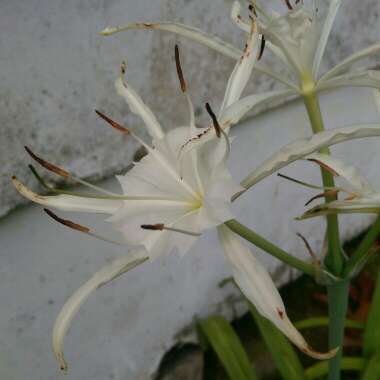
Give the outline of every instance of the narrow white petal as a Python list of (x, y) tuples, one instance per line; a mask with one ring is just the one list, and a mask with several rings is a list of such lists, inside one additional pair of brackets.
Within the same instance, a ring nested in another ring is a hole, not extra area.
[(378, 89), (374, 89), (373, 92), (374, 99), (376, 107), (377, 107), (378, 113), (380, 116), (380, 90)]
[(360, 193), (374, 193), (374, 190), (369, 182), (361, 174), (358, 169), (353, 166), (348, 164), (341, 160), (330, 155), (322, 154), (318, 153), (314, 153), (306, 158), (309, 159), (316, 160), (318, 164), (320, 162), (328, 167), (333, 169), (338, 175), (342, 177), (352, 186), (354, 190)]
[(322, 82), (335, 76), (343, 72), (350, 66), (357, 61), (367, 57), (371, 55), (376, 54), (380, 52), (380, 43), (370, 46), (349, 56), (326, 73), (319, 79), (319, 82)]
[[(247, 189), (254, 185), (278, 170), (297, 160), (301, 159), (322, 148), (337, 144), (342, 142), (360, 138), (375, 136), (380, 136), (380, 124), (363, 124), (338, 128), (322, 132), (309, 137), (296, 140), (291, 143), (286, 145), (266, 160), (259, 166), (241, 182), (242, 186)], [(235, 199), (241, 194), (238, 194), (233, 198)]]
[(245, 48), (242, 55), (237, 62), (229, 78), (225, 92), (224, 98), (220, 109), (219, 116), (221, 118), (225, 109), (239, 99), (246, 86), (251, 74), (254, 65), (257, 60), (259, 51), (259, 36), (255, 23), (251, 32), (249, 33)]
[(243, 98), (226, 108), (221, 119), (221, 124), (229, 124), (229, 125), (237, 123), (245, 114), (254, 108), (260, 106), (273, 102), (284, 99), (292, 95), (297, 95), (297, 92), (293, 90), (279, 90), (277, 91), (273, 91), (260, 94), (255, 94), (247, 96)]
[(47, 196), (43, 196), (35, 193), (27, 187), (16, 178), (12, 178), (13, 185), (14, 185), (21, 195), (34, 202), (49, 207), (53, 207), (65, 211), (72, 211), (107, 214), (113, 214), (123, 205), (122, 201), (118, 200), (109, 200), (105, 199), (89, 198), (67, 195)]
[(363, 71), (359, 70), (361, 71), (356, 71), (329, 79), (322, 82), (318, 82), (316, 87), (317, 91), (330, 90), (335, 88), (344, 87), (370, 87), (380, 89), (380, 71), (372, 70), (367, 70)]
[(239, 58), (241, 54), (241, 51), (230, 44), (217, 37), (208, 34), (199, 29), (183, 24), (172, 22), (162, 22), (158, 23), (133, 23), (126, 25), (112, 28), (108, 27), (99, 33), (103, 35), (108, 35), (132, 29), (136, 29), (159, 30), (171, 32), (188, 38), (192, 40), (207, 46), (225, 55), (235, 59)]
[(146, 252), (141, 250), (130, 253), (125, 257), (116, 260), (96, 273), (67, 300), (60, 312), (54, 324), (52, 340), (54, 353), (56, 358), (59, 363), (61, 370), (66, 371), (67, 369), (67, 365), (64, 358), (63, 349), (63, 344), (64, 338), (70, 326), (72, 320), (78, 311), (80, 307), (95, 290), (142, 263), (147, 260)]
[(233, 276), (240, 289), (247, 298), (256, 308), (261, 315), (269, 320), (302, 351), (311, 357), (322, 360), (330, 358), (335, 355), (336, 349), (325, 353), (320, 353), (313, 350), (298, 331), (293, 325), (287, 316), (284, 304), (276, 287), (266, 269), (255, 256), (251, 251), (241, 240), (238, 236), (227, 227), (225, 225), (218, 227), (219, 236), (227, 259), (232, 268)]
[(241, 17), (240, 13), (241, 9), (241, 5), (239, 1), (235, 0), (233, 3), (232, 8), (231, 6), (230, 16), (233, 22), (242, 30), (248, 33), (250, 32), (251, 28), (250, 24), (245, 20)]
[(164, 133), (159, 123), (156, 118), (152, 112), (142, 100), (141, 98), (132, 87), (120, 78), (118, 78), (115, 83), (116, 90), (119, 95), (123, 97), (129, 106), (132, 112), (140, 116), (144, 122), (151, 137), (160, 139), (164, 137)]
[(338, 11), (341, 4), (342, 0), (330, 0), (329, 10), (326, 16), (321, 35), (317, 47), (314, 58), (313, 64), (313, 68), (312, 72), (314, 78), (317, 78), (320, 66), (325, 50), (330, 33), (335, 19)]

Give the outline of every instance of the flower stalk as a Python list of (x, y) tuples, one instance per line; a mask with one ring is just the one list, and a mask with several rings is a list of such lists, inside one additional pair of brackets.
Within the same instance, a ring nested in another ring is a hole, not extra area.
[[(335, 356), (329, 360), (329, 371), (328, 380), (340, 380), (342, 356), (342, 346), (344, 334), (344, 323), (346, 316), (348, 301), (349, 280), (327, 285), (329, 312), (329, 347), (341, 347)], [(344, 267), (344, 258), (340, 242), (338, 216), (335, 214), (326, 216), (327, 224), (327, 234), (328, 248), (325, 263), (326, 267), (336, 276), (340, 276)], [(318, 97), (314, 90), (304, 94), (303, 99), (314, 135), (325, 130), (321, 111)], [(325, 169), (321, 168), (322, 181), (324, 187), (335, 187), (333, 174)], [(329, 194), (325, 196), (326, 203), (337, 199), (336, 194)], [(329, 154), (329, 148), (323, 148), (320, 152), (325, 154)]]

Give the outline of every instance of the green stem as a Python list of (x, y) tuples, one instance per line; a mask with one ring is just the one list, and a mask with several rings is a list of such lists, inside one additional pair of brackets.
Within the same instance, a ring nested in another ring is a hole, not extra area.
[(343, 276), (347, 276), (365, 261), (370, 250), (370, 249), (380, 234), (380, 217), (378, 217), (374, 224), (371, 227), (361, 242), (359, 246), (350, 258), (347, 263), (343, 272)]
[[(338, 276), (340, 275), (343, 268), (344, 260), (341, 249), (339, 234), (338, 216), (336, 215), (327, 215), (327, 222), (328, 246), (328, 252), (325, 263), (328, 269), (334, 274)], [(313, 131), (315, 134), (325, 130), (318, 98), (314, 91), (304, 96), (304, 101)], [(335, 187), (333, 176), (332, 174), (322, 168), (321, 171), (323, 183), (324, 187)], [(326, 196), (326, 202), (336, 200), (336, 196)], [(330, 154), (328, 148), (323, 148), (320, 153)]]
[(327, 288), (328, 294), (329, 316), (330, 321), (329, 326), (329, 347), (334, 348), (339, 347), (339, 350), (335, 356), (329, 360), (329, 373), (328, 380), (338, 380), (340, 379), (343, 344), (345, 319), (347, 310), (348, 302), (349, 280), (345, 280), (328, 286)]
[[(339, 351), (333, 358), (329, 360), (329, 371), (328, 380), (341, 380), (342, 350), (344, 331), (344, 323), (346, 315), (348, 302), (348, 298), (349, 280), (327, 285), (329, 312), (329, 349), (340, 347)], [(326, 216), (327, 224), (327, 229), (328, 247), (325, 262), (327, 269), (337, 276), (341, 275), (345, 265), (345, 261), (340, 242), (338, 218), (336, 214)], [(317, 95), (313, 89), (303, 95), (304, 101), (314, 134), (324, 131), (324, 124)], [(334, 187), (334, 182), (333, 175), (322, 168), (321, 172), (324, 187)], [(336, 199), (336, 196), (326, 196), (326, 202), (330, 202)], [(321, 153), (329, 154), (328, 148), (321, 150)]]
[(275, 257), (281, 261), (311, 276), (315, 276), (315, 271), (314, 266), (310, 264), (293, 256), (261, 236), (247, 227), (241, 224), (235, 220), (230, 220), (225, 223), (231, 230), (256, 246), (262, 249), (271, 255)]
[[(294, 323), (295, 327), (300, 330), (305, 329), (322, 327), (329, 326), (330, 321), (328, 317), (313, 317), (315, 318), (310, 318), (299, 321)], [(345, 319), (344, 323), (346, 328), (355, 329), (359, 329), (363, 330), (365, 328), (365, 324), (354, 320), (346, 319)]]

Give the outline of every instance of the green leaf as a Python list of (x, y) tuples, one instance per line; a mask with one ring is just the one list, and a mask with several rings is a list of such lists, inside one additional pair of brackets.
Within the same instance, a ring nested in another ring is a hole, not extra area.
[(363, 348), (364, 356), (369, 358), (370, 357), (377, 352), (380, 352), (380, 273), (379, 273), (376, 284), (376, 287), (368, 317), (364, 334), (364, 341)]
[[(311, 328), (326, 327), (328, 327), (329, 323), (329, 318), (327, 317), (314, 317), (316, 318), (303, 319), (305, 320), (298, 321), (294, 323), (294, 326), (299, 330)], [(360, 322), (348, 319), (346, 319), (345, 322), (345, 326), (346, 328), (355, 329), (364, 329), (366, 325)]]
[(201, 321), (198, 324), (200, 330), (208, 340), (216, 353), (221, 363), (225, 369), (231, 380), (258, 380), (253, 367), (241, 343), (239, 338), (231, 326), (223, 317), (217, 316), (213, 316)]
[[(305, 370), (306, 378), (309, 380), (318, 379), (323, 376), (327, 375), (329, 370), (328, 361), (321, 361)], [(358, 357), (343, 357), (341, 364), (341, 371), (361, 371), (365, 367), (366, 361), (365, 359)]]
[(268, 320), (260, 315), (252, 304), (250, 304), (250, 311), (257, 325), (278, 370), (284, 380), (302, 380), (306, 379), (304, 370), (295, 351), (290, 343), (278, 329)]
[(361, 380), (376, 380), (380, 379), (380, 352), (375, 355), (374, 354), (363, 371), (363, 376), (362, 374)]

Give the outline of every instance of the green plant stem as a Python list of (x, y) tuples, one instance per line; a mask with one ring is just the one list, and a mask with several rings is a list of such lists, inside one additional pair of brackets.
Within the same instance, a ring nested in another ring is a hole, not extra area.
[[(342, 347), (344, 332), (344, 323), (347, 311), (348, 297), (349, 280), (327, 285), (329, 312), (329, 345), (330, 349), (340, 347), (339, 351), (333, 358), (329, 360), (329, 369), (328, 380), (341, 380), (342, 351)], [(326, 216), (327, 225), (328, 248), (325, 263), (327, 269), (337, 276), (341, 275), (343, 271), (345, 263), (345, 259), (341, 247), (339, 233), (338, 215), (335, 214)], [(303, 95), (304, 103), (308, 113), (312, 129), (315, 134), (324, 131), (324, 124), (317, 94), (313, 90)], [(333, 175), (322, 168), (321, 172), (324, 187), (334, 187), (334, 182)], [(335, 200), (337, 196), (328, 196), (324, 199), (328, 202)], [(329, 154), (329, 149), (322, 149), (321, 153)]]
[(242, 224), (235, 220), (230, 220), (225, 223), (231, 230), (256, 246), (262, 249), (271, 255), (275, 257), (281, 261), (311, 276), (315, 276), (315, 268), (310, 264), (293, 256), (285, 251), (250, 229)]
[[(341, 249), (339, 234), (338, 216), (336, 215), (327, 215), (327, 222), (328, 246), (328, 252), (325, 264), (330, 271), (338, 277), (341, 273), (343, 268), (344, 260)], [(304, 96), (304, 101), (308, 114), (314, 135), (325, 130), (323, 120), (317, 95), (313, 92), (310, 93)], [(324, 187), (335, 187), (333, 176), (331, 173), (322, 168), (321, 171), (322, 179)], [(336, 196), (326, 196), (326, 202), (330, 202), (336, 200)], [(328, 148), (324, 148), (320, 152), (325, 154), (329, 154)]]
[[(306, 369), (305, 373), (308, 380), (318, 379), (323, 376), (327, 374), (328, 370), (328, 361), (322, 361)], [(350, 370), (361, 371), (365, 367), (366, 361), (365, 359), (358, 357), (344, 357), (342, 360), (342, 370)]]
[(343, 276), (348, 276), (353, 270), (362, 264), (365, 260), (369, 251), (373, 244), (380, 235), (380, 217), (378, 217), (375, 222), (371, 227), (361, 242), (359, 246), (350, 258), (347, 263), (343, 272)]

